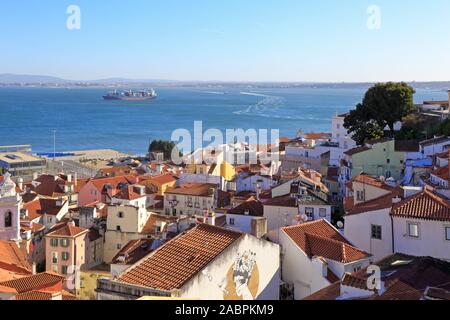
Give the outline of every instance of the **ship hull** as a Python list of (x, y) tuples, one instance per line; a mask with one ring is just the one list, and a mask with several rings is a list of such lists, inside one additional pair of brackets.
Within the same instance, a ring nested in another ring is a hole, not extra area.
[(138, 101), (151, 100), (156, 98), (155, 96), (147, 97), (123, 97), (107, 96), (103, 96), (103, 99), (106, 100), (126, 101)]

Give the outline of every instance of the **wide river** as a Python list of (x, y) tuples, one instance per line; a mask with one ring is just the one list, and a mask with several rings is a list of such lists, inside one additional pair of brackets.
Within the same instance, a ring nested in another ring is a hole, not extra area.
[[(280, 129), (280, 136), (294, 136), (299, 129), (306, 131), (331, 131), (331, 120), (334, 114), (346, 112), (354, 107), (362, 99), (365, 89), (321, 89), (317, 88), (285, 89), (197, 88), (155, 88), (159, 96), (156, 100), (139, 102), (113, 101), (103, 101), (102, 96), (108, 89), (75, 88), (0, 88), (0, 145), (31, 144), (34, 152), (53, 152), (53, 131), (56, 130), (56, 150), (60, 152), (65, 151), (112, 148), (120, 151), (141, 154), (146, 152), (149, 141), (153, 139), (169, 139), (175, 129), (183, 128), (193, 132), (194, 120), (203, 121), (203, 129), (216, 128), (225, 133), (225, 129)], [(447, 99), (446, 91), (428, 90), (418, 90), (415, 99), (417, 103), (427, 99), (443, 100)]]

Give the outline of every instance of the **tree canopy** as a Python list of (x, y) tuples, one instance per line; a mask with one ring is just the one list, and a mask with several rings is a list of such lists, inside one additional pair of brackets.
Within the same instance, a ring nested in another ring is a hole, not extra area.
[(358, 144), (362, 144), (367, 140), (382, 137), (384, 134), (384, 128), (388, 127), (390, 132), (390, 136), (394, 138), (394, 125), (413, 111), (414, 107), (413, 101), (414, 89), (404, 82), (390, 82), (386, 83), (379, 83), (370, 88), (366, 93), (362, 103), (358, 104), (355, 110), (352, 110), (345, 120), (344, 125), (353, 136), (355, 140)]
[(151, 152), (156, 152), (163, 153), (165, 159), (170, 159), (172, 154), (172, 149), (177, 148), (175, 143), (171, 141), (157, 140), (153, 140), (150, 144), (148, 150), (149, 154)]

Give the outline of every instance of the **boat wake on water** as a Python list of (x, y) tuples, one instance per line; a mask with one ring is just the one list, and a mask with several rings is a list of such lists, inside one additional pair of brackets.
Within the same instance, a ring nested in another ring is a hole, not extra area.
[(251, 105), (242, 110), (236, 111), (232, 113), (239, 115), (248, 115), (266, 117), (272, 117), (278, 112), (279, 108), (283, 103), (284, 99), (280, 97), (261, 94), (248, 92), (240, 92), (244, 95), (249, 95), (253, 96), (262, 97), (263, 99), (253, 105)]

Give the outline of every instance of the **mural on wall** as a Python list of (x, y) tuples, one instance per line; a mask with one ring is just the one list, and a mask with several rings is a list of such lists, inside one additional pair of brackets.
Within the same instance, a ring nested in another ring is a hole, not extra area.
[(242, 253), (238, 253), (234, 263), (227, 272), (225, 290), (223, 290), (225, 300), (254, 300), (258, 294), (259, 282), (259, 272), (256, 260), (256, 253), (249, 250)]

